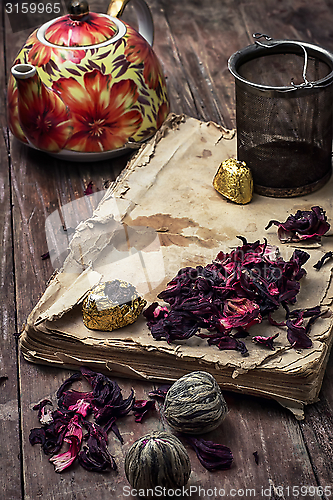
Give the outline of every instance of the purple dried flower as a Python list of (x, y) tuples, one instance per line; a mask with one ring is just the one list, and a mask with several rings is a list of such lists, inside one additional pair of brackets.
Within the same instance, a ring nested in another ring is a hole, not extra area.
[[(78, 412), (79, 407), (86, 406), (86, 414), (82, 416), (86, 416), (91, 406), (91, 403), (93, 399), (93, 392), (82, 392), (74, 390), (63, 391), (58, 401), (58, 404), (60, 408), (68, 410), (75, 410)], [(81, 414), (83, 412), (79, 411)]]
[(57, 398), (60, 399), (63, 393), (74, 381), (81, 380), (82, 378), (81, 374), (78, 372), (76, 372), (73, 374), (62, 383), (57, 392)]
[(287, 320), (286, 324), (288, 328), (287, 337), (289, 341), (295, 349), (312, 348), (312, 343), (311, 339), (307, 336), (306, 327), (300, 326), (289, 320)]
[(332, 258), (333, 258), (333, 252), (331, 251), (329, 251), (324, 254), (324, 255), (313, 267), (318, 270), (320, 270), (322, 266), (323, 266), (326, 261)]
[(52, 410), (45, 407), (48, 405), (52, 406), (52, 402), (50, 400), (44, 399), (38, 404), (33, 407), (33, 410), (38, 410), (38, 417), (41, 424), (44, 425), (53, 422)]
[[(327, 311), (322, 312), (320, 306), (315, 306), (315, 307), (304, 309), (296, 309), (287, 313), (288, 320), (287, 322), (288, 332), (287, 336), (289, 341), (293, 344), (295, 348), (307, 348), (312, 346), (312, 342), (307, 336), (312, 326), (317, 319), (324, 316)], [(306, 325), (303, 327), (304, 318), (310, 318)]]
[(324, 210), (318, 206), (313, 206), (310, 211), (304, 211), (298, 210), (295, 215), (290, 215), (284, 223), (272, 219), (268, 224), (265, 229), (269, 229), (273, 224), (278, 226), (278, 237), (282, 243), (291, 242), (298, 242), (304, 240), (308, 240), (320, 241), (322, 235), (324, 235), (329, 229), (331, 225), (327, 222), (327, 218)]
[(273, 344), (274, 339), (278, 337), (279, 336), (279, 332), (274, 335), (269, 337), (260, 336), (256, 336), (252, 338), (253, 341), (257, 343), (261, 344), (267, 347), (272, 350), (275, 350), (275, 348)]
[(45, 442), (46, 438), (46, 433), (44, 428), (35, 428), (30, 430), (29, 439), (30, 444), (33, 446), (36, 444), (40, 444), (44, 447)]
[(227, 446), (209, 441), (204, 440), (201, 438), (196, 438), (186, 435), (182, 435), (188, 444), (190, 444), (195, 451), (199, 460), (204, 467), (210, 471), (215, 470), (225, 470), (230, 468), (232, 464), (233, 458), (232, 452)]
[(155, 401), (151, 400), (136, 400), (132, 408), (133, 411), (135, 416), (135, 421), (141, 423), (143, 418), (147, 413), (147, 412), (153, 408), (155, 408)]
[[(302, 250), (295, 250), (290, 260), (285, 262), (279, 255), (276, 248), (261, 242), (248, 243), (245, 238), (241, 237), (243, 245), (228, 253), (220, 252), (212, 263), (206, 266), (188, 267), (181, 269), (158, 296), (169, 304), (169, 308), (159, 306), (157, 301), (150, 305), (144, 312), (151, 333), (155, 340), (165, 339), (168, 343), (185, 340), (195, 335), (208, 339), (209, 345), (215, 345), (220, 349), (235, 349), (247, 355), (245, 344), (237, 339), (255, 323), (260, 323), (266, 315), (272, 323), (271, 314), (281, 306), (287, 309), (289, 304), (294, 304), (300, 288), (300, 279), (307, 273), (303, 267), (310, 255)], [(235, 328), (239, 333), (231, 334)]]
[(84, 426), (87, 428), (88, 432), (84, 437), (86, 444), (83, 448), (78, 457), (78, 460), (81, 466), (90, 471), (103, 472), (109, 469), (117, 470), (117, 466), (114, 459), (109, 452), (107, 446), (108, 441), (107, 434), (98, 424), (85, 421)]
[(41, 444), (45, 454), (50, 455), (57, 453), (60, 449), (62, 445), (64, 437), (67, 431), (67, 428), (71, 419), (71, 414), (64, 414), (62, 411), (56, 410), (52, 412), (52, 422), (46, 425), (41, 429), (33, 429), (30, 431), (29, 440), (32, 445)]
[(53, 455), (49, 460), (54, 466), (56, 472), (61, 472), (67, 468), (73, 463), (77, 456), (80, 450), (81, 442), (78, 437), (74, 436), (68, 436), (65, 440), (69, 445), (69, 449), (66, 451), (57, 455)]
[(57, 455), (53, 455), (49, 460), (54, 466), (56, 472), (62, 472), (64, 469), (69, 467), (73, 462), (77, 456), (80, 450), (83, 433), (82, 427), (79, 419), (79, 415), (75, 415), (68, 424), (66, 433), (65, 433), (63, 441), (69, 444), (69, 449), (66, 451)]
[(202, 334), (197, 335), (202, 338), (207, 338), (208, 344), (211, 345), (215, 345), (221, 350), (235, 350), (239, 351), (243, 355), (247, 355), (248, 351), (244, 343), (236, 338), (232, 336), (228, 335), (214, 334), (213, 335), (200, 333)]
[(90, 181), (87, 186), (85, 190), (84, 191), (84, 195), (91, 195), (93, 192), (93, 185), (94, 185), (92, 181)]
[(149, 392), (149, 397), (156, 397), (161, 399), (164, 400), (168, 391), (172, 384), (163, 384), (156, 389)]
[(129, 397), (124, 401), (121, 390), (117, 382), (113, 381), (101, 373), (96, 373), (87, 368), (84, 367), (80, 369), (82, 374), (88, 381), (93, 389), (91, 404), (92, 409), (96, 423), (103, 426), (106, 432), (113, 431), (122, 443), (123, 441), (117, 426), (116, 423), (117, 418), (124, 416), (129, 413), (135, 401), (133, 388)]
[(226, 331), (236, 328), (244, 327), (249, 328), (254, 324), (262, 322), (259, 305), (252, 301), (244, 297), (240, 298), (233, 298), (225, 301), (223, 309), (223, 316), (220, 321)]
[[(117, 383), (102, 374), (94, 372), (87, 368), (82, 368), (80, 373), (75, 373), (62, 384), (57, 393), (59, 408), (53, 411), (45, 410), (46, 405), (53, 404), (47, 399), (34, 406), (43, 422), (43, 428), (31, 430), (29, 440), (32, 445), (41, 444), (45, 454), (52, 455), (50, 461), (54, 464), (56, 472), (60, 472), (72, 464), (80, 452), (84, 425), (89, 431), (85, 437), (86, 445), (80, 455), (80, 464), (88, 470), (103, 471), (109, 468), (116, 469), (114, 461), (107, 449), (107, 432), (112, 430), (122, 443), (123, 441), (116, 423), (117, 419), (129, 413), (134, 403), (134, 393), (133, 388), (127, 400), (123, 398), (121, 390)], [(92, 392), (81, 392), (68, 388), (73, 382), (81, 379), (83, 374), (93, 388)], [(85, 418), (92, 412), (96, 422), (91, 423)], [(70, 446), (67, 451), (59, 453), (64, 442)]]
[[(109, 418), (114, 417), (118, 418), (124, 416), (129, 413), (133, 406), (135, 400), (133, 388), (131, 392), (127, 399), (123, 399), (122, 394), (121, 397), (113, 400), (112, 398), (107, 402), (103, 405), (99, 403), (94, 405), (93, 410), (94, 416), (97, 423), (102, 424), (106, 424)], [(94, 399), (94, 404), (96, 401)]]

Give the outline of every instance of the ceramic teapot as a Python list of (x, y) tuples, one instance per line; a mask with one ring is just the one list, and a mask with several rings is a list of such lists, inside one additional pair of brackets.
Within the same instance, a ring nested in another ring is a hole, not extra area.
[(138, 19), (138, 32), (118, 17), (129, 0), (112, 0), (106, 15), (90, 12), (86, 0), (72, 0), (67, 15), (51, 20), (32, 33), (17, 56), (12, 67), (8, 87), (8, 119), (11, 132), (16, 138), (32, 147), (68, 160), (79, 161), (99, 160), (119, 155), (152, 136), (164, 121), (169, 111), (169, 105), (165, 81), (160, 64), (151, 46), (153, 41), (153, 21), (148, 7), (144, 0), (131, 0)]

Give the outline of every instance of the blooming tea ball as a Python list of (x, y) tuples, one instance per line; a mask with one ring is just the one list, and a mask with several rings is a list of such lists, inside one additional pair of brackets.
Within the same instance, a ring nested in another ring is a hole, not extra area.
[(180, 378), (171, 386), (166, 395), (164, 406), (164, 415), (169, 425), (174, 429), (180, 432), (191, 434), (200, 434), (208, 432), (217, 428), (225, 418), (228, 408), (219, 386), (212, 375), (203, 371), (196, 371), (188, 374)]
[(179, 488), (185, 486), (189, 479), (191, 471), (191, 467), (189, 458), (186, 449), (177, 437), (170, 433), (163, 431), (157, 431), (139, 438), (130, 448), (125, 458), (125, 474), (131, 486), (137, 490), (139, 495), (144, 497), (146, 493), (152, 496), (147, 490), (154, 490), (158, 486), (173, 489)]

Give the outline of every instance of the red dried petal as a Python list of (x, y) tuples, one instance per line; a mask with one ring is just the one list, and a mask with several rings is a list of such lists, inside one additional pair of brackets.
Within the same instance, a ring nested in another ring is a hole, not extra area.
[(233, 459), (233, 455), (231, 451), (228, 447), (221, 444), (210, 441), (203, 440), (202, 438), (195, 438), (187, 435), (183, 436), (187, 443), (191, 445), (195, 451), (199, 460), (204, 467), (210, 471), (215, 470), (225, 470), (230, 468), (232, 464)]
[(143, 418), (147, 413), (151, 409), (155, 408), (155, 401), (151, 400), (136, 400), (132, 408), (133, 412), (135, 416), (135, 421), (141, 423)]
[(304, 240), (320, 241), (322, 235), (323, 235), (330, 229), (330, 225), (327, 221), (327, 218), (324, 210), (318, 206), (313, 206), (310, 211), (304, 211), (298, 210), (295, 215), (290, 215), (284, 223), (272, 219), (268, 224), (265, 229), (269, 229), (273, 224), (278, 226), (278, 234), (280, 241), (284, 243), (289, 242), (298, 242)]

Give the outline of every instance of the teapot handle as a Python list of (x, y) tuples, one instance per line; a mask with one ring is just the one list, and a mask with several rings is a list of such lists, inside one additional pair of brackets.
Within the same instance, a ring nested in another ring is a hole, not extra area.
[(119, 17), (123, 12), (128, 2), (130, 1), (134, 8), (138, 21), (138, 32), (145, 38), (147, 42), (151, 45), (153, 44), (154, 33), (154, 29), (152, 15), (150, 10), (145, 0), (111, 0), (108, 7), (107, 14), (113, 17)]

